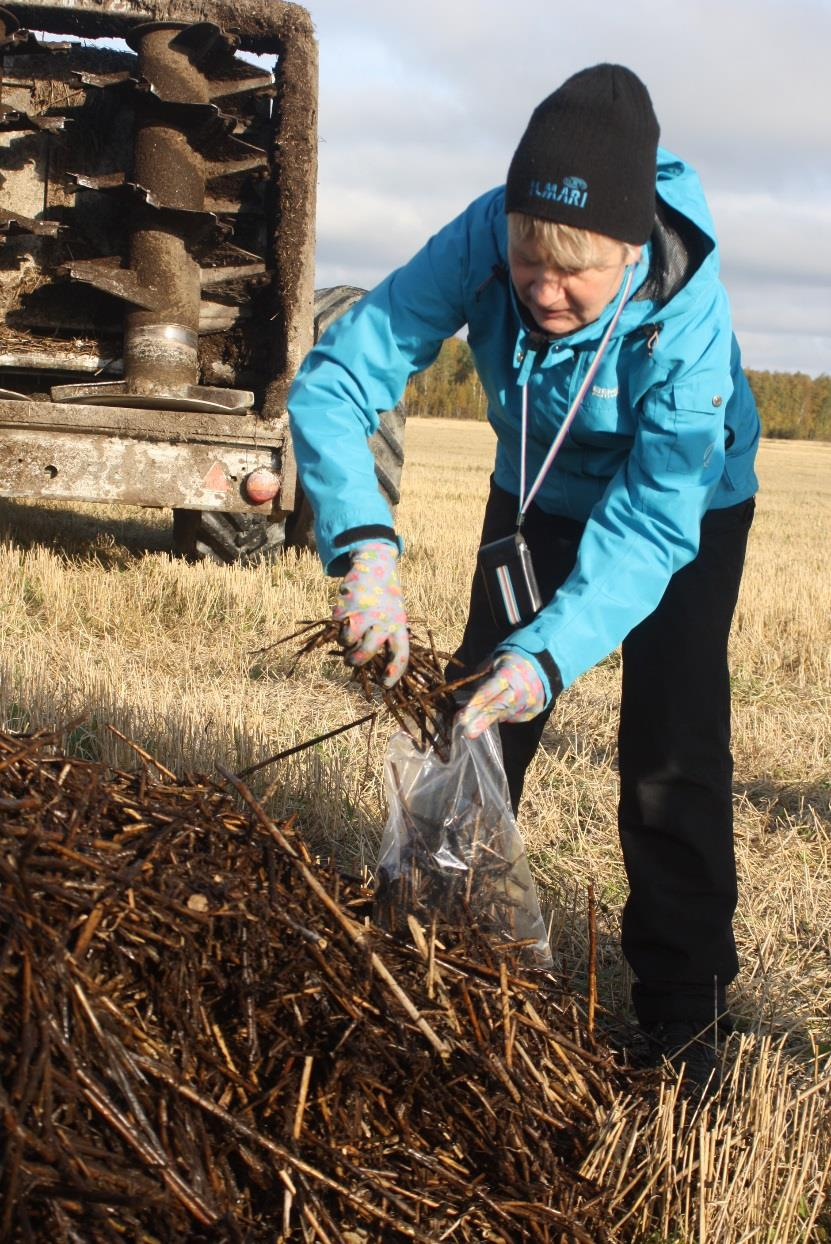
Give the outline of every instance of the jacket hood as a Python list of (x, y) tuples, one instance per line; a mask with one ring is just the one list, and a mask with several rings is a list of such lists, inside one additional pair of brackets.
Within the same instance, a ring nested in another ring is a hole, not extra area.
[(658, 148), (656, 192), (659, 199), (697, 228), (709, 241), (711, 250), (716, 248), (715, 229), (698, 175), (693, 168), (679, 157), (663, 148)]
[(649, 297), (668, 315), (686, 311), (690, 299), (682, 296), (688, 289), (690, 297), (697, 297), (702, 286), (718, 280), (719, 259), (714, 226), (698, 176), (692, 168), (666, 150), (660, 148), (656, 186), (656, 216), (650, 240), (650, 266), (648, 276), (637, 297)]

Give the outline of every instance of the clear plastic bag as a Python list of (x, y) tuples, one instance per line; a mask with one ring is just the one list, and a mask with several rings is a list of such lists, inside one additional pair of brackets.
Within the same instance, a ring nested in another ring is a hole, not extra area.
[(449, 925), (473, 921), (495, 941), (521, 943), (518, 952), (526, 965), (550, 970), (552, 956), (524, 846), (513, 815), (496, 730), (488, 730), (476, 740), (468, 739), (454, 726), (449, 760), (443, 762), (432, 747), (421, 752), (409, 736), (400, 732), (391, 738), (385, 758), (385, 782), (389, 811), (377, 864), (376, 920), (387, 928), (404, 927), (408, 913), (428, 922), (434, 913)]

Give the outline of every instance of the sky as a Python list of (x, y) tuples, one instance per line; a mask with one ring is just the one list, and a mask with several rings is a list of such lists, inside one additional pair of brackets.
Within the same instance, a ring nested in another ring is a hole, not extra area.
[(722, 270), (746, 367), (831, 374), (831, 0), (626, 0), (562, 4), (552, 0), (417, 0), (307, 0), (320, 44), (319, 156), (317, 284), (373, 286), (480, 193), (503, 182), (511, 156), (535, 105), (577, 70), (607, 60), (629, 65), (648, 85), (661, 126), (661, 143), (691, 164), (701, 176), (719, 236)]

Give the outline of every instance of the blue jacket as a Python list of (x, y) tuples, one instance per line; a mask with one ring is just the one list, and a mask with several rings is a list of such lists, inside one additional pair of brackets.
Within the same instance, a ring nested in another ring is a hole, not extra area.
[[(550, 603), (500, 647), (529, 656), (549, 692), (546, 652), (558, 666), (564, 687), (607, 655), (657, 606), (673, 573), (695, 557), (702, 516), (707, 510), (739, 504), (758, 488), (753, 466), (760, 430), (756, 408), (741, 367), (726, 294), (718, 276), (718, 251), (712, 222), (696, 172), (676, 157), (659, 149), (656, 229), (635, 272), (634, 286), (590, 389), (534, 502), (544, 510), (586, 522), (575, 569)], [(488, 416), (498, 438), (494, 478), (503, 489), (519, 494), (521, 389), (527, 384), (528, 419), (527, 478), (532, 481), (589, 366), (614, 309), (614, 299), (597, 321), (541, 347), (522, 317), (507, 272), (507, 224), (501, 186), (479, 198), (330, 328), (304, 361), (289, 395), (290, 424), (301, 481), (315, 511), (317, 547), (329, 573), (344, 573), (346, 552), (370, 534), (392, 537), (390, 512), (379, 492), (367, 439), (378, 427), (378, 414), (400, 400), (409, 376), (434, 361), (443, 340), (468, 325), (468, 339), (488, 401)]]

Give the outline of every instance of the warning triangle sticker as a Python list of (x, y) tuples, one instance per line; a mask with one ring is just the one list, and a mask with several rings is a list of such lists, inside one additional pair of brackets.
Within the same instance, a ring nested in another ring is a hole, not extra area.
[(202, 482), (204, 488), (214, 491), (227, 491), (229, 486), (222, 463), (216, 461), (205, 476)]

